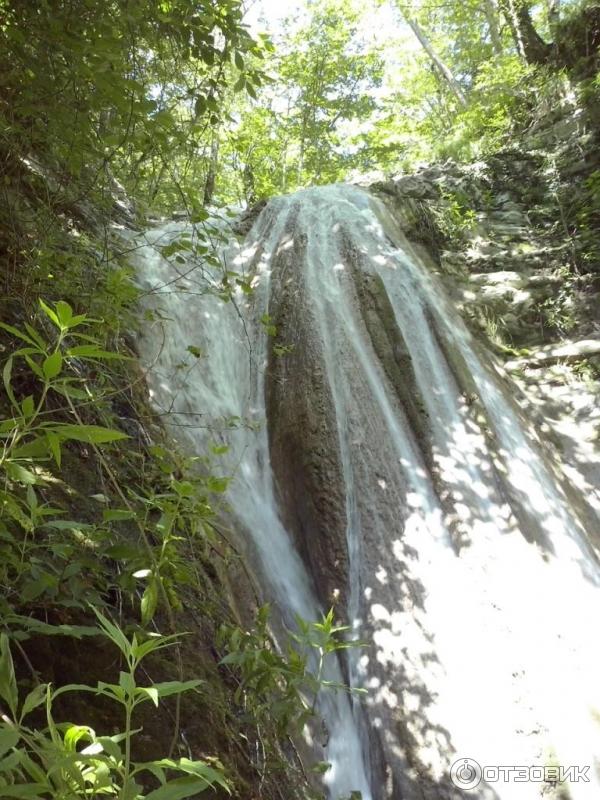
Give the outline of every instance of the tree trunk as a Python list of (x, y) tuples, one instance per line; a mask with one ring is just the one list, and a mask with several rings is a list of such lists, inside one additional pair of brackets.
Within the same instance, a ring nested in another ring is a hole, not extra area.
[(487, 24), (493, 49), (496, 54), (500, 55), (503, 53), (503, 49), (498, 14), (498, 9), (495, 0), (483, 0), (483, 11)]
[(532, 21), (529, 8), (525, 2), (519, 2), (519, 0), (514, 0), (517, 6), (517, 16), (523, 39), (525, 53), (528, 63), (533, 64), (546, 64), (551, 54), (552, 46), (545, 42), (538, 33)]
[(549, 27), (553, 37), (556, 38), (556, 33), (560, 20), (560, 0), (547, 0), (546, 4), (547, 8), (547, 14)]
[(551, 54), (552, 46), (545, 42), (538, 33), (534, 26), (526, 0), (500, 0), (500, 4), (514, 39), (518, 52), (528, 64), (536, 65), (547, 63)]
[(451, 91), (461, 106), (466, 108), (466, 98), (460, 86), (448, 66), (444, 63), (431, 44), (423, 30), (417, 22), (409, 16), (405, 9), (401, 6), (401, 10), (406, 21), (412, 30), (421, 45), (431, 60), (438, 72), (446, 82)]
[(285, 193), (287, 186), (287, 164), (288, 146), (287, 141), (285, 141), (282, 148), (281, 157), (281, 171), (282, 175), (281, 180), (281, 189), (282, 193)]
[(216, 186), (216, 179), (218, 167), (219, 143), (218, 129), (213, 127), (212, 135), (209, 165), (204, 188), (203, 205), (209, 205), (212, 201)]
[(514, 3), (510, 0), (499, 0), (500, 6), (514, 42), (518, 54), (523, 61), (527, 62), (524, 45), (515, 10)]
[(246, 163), (244, 168), (242, 177), (244, 189), (245, 200), (248, 206), (253, 205), (257, 199), (255, 189), (255, 178), (251, 158), (251, 150), (247, 156)]
[(297, 167), (297, 175), (296, 179), (298, 187), (302, 185), (302, 175), (304, 168), (305, 155), (307, 122), (306, 119), (306, 110), (303, 113), (303, 119), (300, 137), (299, 152)]

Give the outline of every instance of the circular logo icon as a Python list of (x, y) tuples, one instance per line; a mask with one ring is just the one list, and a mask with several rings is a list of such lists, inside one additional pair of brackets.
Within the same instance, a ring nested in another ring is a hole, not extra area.
[(450, 769), (450, 775), (452, 782), (456, 787), (467, 790), (475, 788), (480, 783), (482, 776), (482, 769), (478, 762), (473, 759), (467, 758), (456, 760)]

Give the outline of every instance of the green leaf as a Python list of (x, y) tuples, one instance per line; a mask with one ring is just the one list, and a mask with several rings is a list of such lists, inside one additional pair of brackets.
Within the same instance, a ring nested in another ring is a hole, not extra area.
[(145, 700), (149, 699), (153, 702), (156, 707), (158, 707), (159, 701), (159, 696), (156, 687), (152, 686), (150, 687), (141, 687), (137, 688), (136, 693), (138, 697), (138, 702), (142, 702)]
[(91, 425), (77, 425), (63, 424), (53, 426), (52, 431), (63, 440), (73, 440), (99, 444), (122, 440), (129, 438), (126, 433), (112, 429)]
[(189, 481), (180, 481), (174, 480), (172, 483), (172, 487), (177, 494), (181, 497), (189, 497), (193, 496), (194, 490), (193, 484)]
[(121, 521), (135, 519), (136, 515), (135, 511), (126, 509), (107, 509), (103, 511), (103, 520), (106, 522), (117, 521)]
[(99, 680), (97, 687), (97, 693), (115, 699), (121, 703), (127, 703), (127, 692), (120, 686), (116, 684), (109, 684)]
[(58, 530), (68, 530), (83, 531), (93, 529), (93, 525), (79, 521), (61, 519), (57, 520), (49, 520), (45, 522), (43, 527), (46, 527)]
[(40, 306), (46, 315), (58, 328), (62, 327), (58, 316), (54, 310), (52, 310), (40, 297), (39, 302)]
[[(69, 329), (72, 329), (78, 326), (84, 322), (92, 323), (96, 323), (99, 321), (92, 319), (88, 319), (87, 315), (83, 314), (74, 316), (70, 321), (69, 325)], [(87, 337), (82, 334), (73, 334), (81, 338), (90, 338), (92, 337)]]
[(245, 66), (243, 57), (239, 51), (235, 51), (234, 55), (234, 59), (236, 67), (241, 71), (244, 70), (244, 66)]
[(18, 351), (22, 354), (30, 368), (36, 376), (43, 380), (44, 379), (44, 375), (43, 371), (37, 363), (31, 358), (29, 354), (24, 353), (23, 351)]
[(44, 339), (42, 337), (32, 326), (25, 322), (24, 324), (27, 331), (29, 335), (39, 346), (40, 352), (44, 352), (47, 350), (48, 346)]
[(17, 463), (7, 461), (4, 466), (7, 474), (10, 479), (15, 481), (24, 485), (32, 485), (37, 483), (37, 478), (34, 474)]
[(26, 697), (22, 706), (20, 720), (21, 722), (30, 712), (43, 703), (46, 700), (48, 684), (40, 684), (33, 689)]
[(133, 650), (135, 658), (140, 661), (152, 652), (171, 646), (177, 642), (182, 634), (175, 634), (168, 636), (162, 636), (158, 634), (149, 634), (149, 638), (143, 642), (136, 642)]
[(99, 694), (98, 688), (102, 685), (99, 682), (98, 687), (93, 687), (88, 685), (82, 684), (70, 684), (62, 686), (57, 689), (53, 692), (53, 700), (62, 694), (72, 692), (90, 692), (95, 694)]
[(229, 484), (229, 479), (225, 477), (220, 477), (210, 476), (207, 481), (207, 486), (208, 490), (212, 492), (221, 493), (225, 492)]
[(106, 556), (115, 560), (131, 560), (139, 557), (141, 552), (140, 548), (123, 543), (124, 544), (117, 544), (107, 548), (104, 552)]
[(142, 625), (146, 625), (151, 621), (155, 614), (158, 602), (158, 579), (155, 575), (148, 584), (143, 594), (141, 602), (141, 619)]
[(10, 333), (14, 336), (31, 345), (38, 349), (38, 345), (31, 337), (20, 331), (16, 328), (12, 326), (2, 322), (0, 322), (0, 328)]
[(38, 500), (32, 485), (28, 485), (26, 491), (27, 507), (33, 512), (37, 511), (38, 505)]
[(94, 740), (95, 734), (93, 730), (87, 726), (73, 724), (67, 728), (64, 734), (64, 744), (66, 749), (73, 752), (77, 750), (77, 745), (81, 740), (88, 739)]
[(97, 636), (101, 632), (97, 627), (91, 626), (75, 625), (63, 624), (53, 625), (40, 620), (22, 615), (12, 614), (6, 618), (7, 623), (14, 627), (18, 627), (33, 633), (41, 634), (45, 636), (50, 636), (54, 635), (67, 636), (80, 639), (84, 636)]
[(112, 737), (107, 737), (101, 736), (97, 737), (98, 744), (101, 744), (104, 750), (109, 756), (118, 761), (122, 761), (122, 753), (121, 749), (118, 745), (118, 742), (122, 740), (125, 736), (123, 733)]
[(132, 360), (130, 356), (126, 356), (115, 352), (104, 350), (93, 344), (89, 344), (87, 345), (79, 345), (68, 349), (66, 355), (70, 357), (78, 357), (94, 359), (103, 359), (108, 360), (112, 359), (123, 360)]
[(204, 96), (200, 95), (195, 99), (194, 112), (197, 117), (202, 116), (206, 109), (206, 100)]
[[(210, 214), (203, 206), (194, 205), (192, 212), (190, 216), (190, 222), (194, 223), (194, 224), (203, 222), (209, 219)], [(197, 235), (200, 240), (204, 240), (204, 233), (198, 230)], [(202, 248), (197, 246), (195, 252), (206, 252), (206, 248)]]
[(20, 408), (13, 393), (11, 380), (12, 372), (13, 360), (12, 356), (7, 359), (3, 369), (3, 383), (9, 399), (14, 407), (20, 411)]
[(18, 697), (18, 693), (13, 663), (8, 638), (6, 634), (0, 634), (0, 695), (5, 701), (9, 707), (14, 717), (16, 717)]
[(121, 671), (119, 674), (119, 685), (121, 689), (125, 692), (127, 696), (133, 696), (136, 690), (136, 686), (135, 681), (132, 675), (128, 672)]
[(249, 283), (245, 281), (240, 279), (236, 279), (236, 284), (242, 289), (243, 293), (248, 295), (253, 294), (253, 287)]
[(28, 531), (33, 531), (33, 526), (31, 520), (23, 511), (22, 507), (12, 494), (12, 493), (0, 491), (0, 508), (5, 511), (22, 527)]
[(20, 753), (20, 762), (24, 769), (32, 780), (37, 783), (44, 783), (47, 777), (43, 768), (41, 768), (35, 760), (31, 758), (27, 751), (21, 750)]
[(35, 407), (33, 395), (29, 395), (21, 402), (21, 407), (22, 413), (25, 419), (29, 419), (33, 414)]
[(17, 423), (13, 416), (12, 418), (5, 419), (0, 422), (0, 436), (6, 438), (6, 434), (11, 434)]
[(0, 725), (0, 757), (17, 744), (20, 738), (18, 730), (14, 727), (4, 723)]
[(61, 451), (60, 440), (58, 436), (52, 431), (48, 431), (46, 434), (46, 439), (49, 451), (50, 451), (55, 461), (56, 465), (60, 468), (61, 464)]
[(58, 582), (57, 578), (55, 576), (48, 573), (43, 573), (40, 577), (35, 580), (27, 581), (21, 590), (21, 598), (27, 602), (32, 601), (36, 599), (49, 589), (56, 589)]
[(13, 750), (13, 751), (1, 759), (0, 760), (0, 776), (4, 773), (13, 771), (22, 761), (26, 760), (24, 756), (24, 750)]
[(26, 443), (15, 448), (11, 454), (13, 460), (16, 461), (26, 460), (28, 461), (42, 459), (47, 453), (47, 449), (45, 445), (45, 439), (41, 437), (37, 437)]
[(1, 788), (2, 794), (2, 798), (21, 800), (42, 800), (43, 796), (47, 791), (48, 787), (44, 784), (40, 783), (31, 783), (27, 784), (4, 786)]
[(43, 363), (42, 368), (45, 378), (49, 380), (57, 376), (61, 372), (63, 359), (60, 351), (56, 351), (46, 358)]
[[(218, 782), (229, 794), (230, 792), (229, 787), (219, 773), (205, 765), (207, 770), (207, 778), (190, 775), (170, 781), (161, 787), (151, 792), (146, 796), (146, 800), (180, 800), (204, 791)], [(208, 771), (218, 777), (218, 781), (213, 777), (211, 778)]]
[(212, 784), (216, 783), (224, 788), (229, 792), (229, 786), (222, 772), (212, 767), (201, 761), (195, 761), (184, 757), (176, 761), (176, 768), (188, 774), (203, 778)]
[(98, 619), (103, 632), (121, 651), (127, 659), (131, 654), (131, 644), (121, 629), (110, 620), (99, 612), (97, 609), (93, 608), (94, 613)]
[(71, 306), (67, 302), (63, 301), (58, 301), (55, 306), (58, 319), (61, 327), (66, 329), (70, 327), (70, 323), (73, 317), (73, 312)]
[(160, 698), (182, 693), (192, 690), (204, 683), (204, 681), (197, 679), (193, 680), (183, 681), (171, 681), (156, 683), (153, 685)]
[(73, 385), (73, 380), (71, 379), (62, 378), (60, 381), (53, 384), (52, 389), (64, 396), (76, 400), (90, 400), (90, 395), (88, 392)]

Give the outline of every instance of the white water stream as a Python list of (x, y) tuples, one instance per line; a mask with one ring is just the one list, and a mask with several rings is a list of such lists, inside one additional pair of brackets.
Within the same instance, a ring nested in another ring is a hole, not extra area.
[[(367, 651), (349, 657), (350, 682), (370, 690), (362, 710), (344, 694), (325, 696), (320, 704), (330, 737), (323, 758), (333, 764), (325, 777), (332, 799), (360, 791), (364, 800), (463, 797), (448, 781), (449, 765), (459, 757), (476, 759), (482, 766), (589, 766), (589, 781), (570, 785), (573, 799), (600, 798), (596, 760), (600, 754), (600, 647), (595, 628), (600, 615), (600, 572), (585, 530), (494, 369), (483, 363), (464, 325), (431, 274), (405, 244), (386, 208), (363, 190), (345, 185), (313, 189), (270, 201), (244, 244), (225, 253), (229, 268), (247, 274), (255, 290), (250, 298), (240, 291), (232, 304), (205, 293), (207, 273), (198, 262), (172, 265), (157, 250), (186, 230), (184, 223), (170, 223), (145, 233), (145, 245), (135, 254), (141, 283), (148, 291), (146, 305), (163, 316), (148, 324), (140, 344), (143, 359), (152, 366), (150, 384), (154, 402), (182, 443), (193, 453), (205, 454), (212, 443), (231, 445), (221, 463), (224, 474), (234, 475), (227, 497), (234, 517), (252, 541), (266, 590), (289, 624), (295, 613), (312, 620), (320, 614), (313, 581), (282, 524), (271, 464), (265, 403), (268, 339), (259, 321), (273, 303), (271, 278), (294, 249), (291, 277), (302, 312), (295, 349), (303, 347), (302, 325), (310, 332), (335, 418), (331, 423), (339, 456), (345, 523), (341, 534), (347, 554), (347, 613), (356, 632), (371, 643)], [(427, 415), (429, 440), (422, 442), (411, 425), (365, 325), (356, 287), (356, 270), (381, 282), (409, 354), (415, 381)], [(547, 797), (548, 784), (510, 780), (483, 782), (468, 796), (504, 800)], [(470, 377), (469, 391), (460, 383), (455, 362), (459, 360)], [(485, 420), (475, 414), (467, 395), (473, 389)], [(188, 352), (189, 345), (202, 349), (201, 359)]]

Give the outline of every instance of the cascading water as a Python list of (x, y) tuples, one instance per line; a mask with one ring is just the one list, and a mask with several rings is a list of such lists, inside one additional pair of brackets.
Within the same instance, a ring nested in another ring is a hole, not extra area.
[[(407, 246), (385, 206), (362, 189), (333, 185), (271, 200), (242, 246), (225, 254), (233, 269), (247, 273), (255, 291), (226, 304), (208, 293), (202, 265), (189, 261), (178, 274), (155, 246), (179, 236), (186, 226), (173, 223), (150, 231), (137, 255), (140, 279), (149, 290), (148, 305), (160, 311), (141, 339), (142, 355), (150, 366), (152, 396), (178, 437), (194, 452), (205, 453), (212, 441), (230, 444), (223, 468), (233, 476), (227, 499), (238, 525), (252, 541), (263, 582), (285, 620), (315, 617), (332, 596), (368, 648), (351, 652), (344, 669), (348, 680), (369, 690), (361, 704), (341, 694), (323, 697), (320, 709), (329, 728), (327, 790), (335, 798), (360, 790), (363, 798), (447, 798), (464, 796), (450, 781), (449, 767), (459, 756), (487, 765), (588, 767), (586, 780), (570, 784), (572, 798), (598, 797), (597, 763), (600, 707), (599, 644), (586, 618), (600, 612), (600, 570), (589, 541), (600, 526), (579, 513), (574, 491), (565, 489), (494, 368), (484, 363), (464, 325), (428, 269)], [(513, 780), (482, 781), (468, 796), (483, 798), (538, 798), (552, 790), (546, 782)], [(267, 312), (279, 333), (273, 341), (259, 321)], [(207, 355), (190, 358), (190, 344)], [(272, 342), (285, 346), (278, 357)]]
[[(189, 230), (185, 225), (171, 224), (145, 235), (147, 243), (137, 254), (142, 281), (151, 292), (152, 301), (148, 304), (172, 321), (159, 336), (147, 335), (141, 342), (147, 363), (152, 364), (151, 394), (158, 408), (168, 413), (168, 423), (194, 452), (206, 453), (212, 442), (223, 442), (223, 428), (231, 430), (231, 419), (241, 426), (227, 438), (230, 449), (223, 468), (235, 477), (235, 488), (228, 497), (236, 519), (253, 539), (262, 575), (285, 623), (294, 628), (296, 614), (309, 622), (321, 616), (312, 582), (280, 521), (271, 472), (265, 416), (264, 375), (266, 360), (266, 337), (256, 320), (268, 312), (270, 248), (261, 247), (256, 260), (258, 242), (264, 237), (274, 246), (281, 233), (281, 223), (267, 214), (256, 236), (256, 242), (237, 255), (230, 251), (224, 257), (234, 257), (238, 269), (248, 260), (255, 266), (253, 303), (224, 303), (206, 293), (206, 275), (197, 276), (184, 269), (185, 277), (174, 281), (171, 265), (161, 256), (161, 248)], [(358, 790), (366, 800), (371, 796), (358, 735), (346, 695), (320, 697), (320, 711), (327, 723), (328, 742), (323, 755), (331, 764), (326, 779), (335, 798)], [(199, 343), (208, 360), (191, 366), (187, 347)], [(340, 669), (333, 664), (325, 677), (337, 683), (343, 683)], [(195, 376), (200, 367), (202, 376)]]

